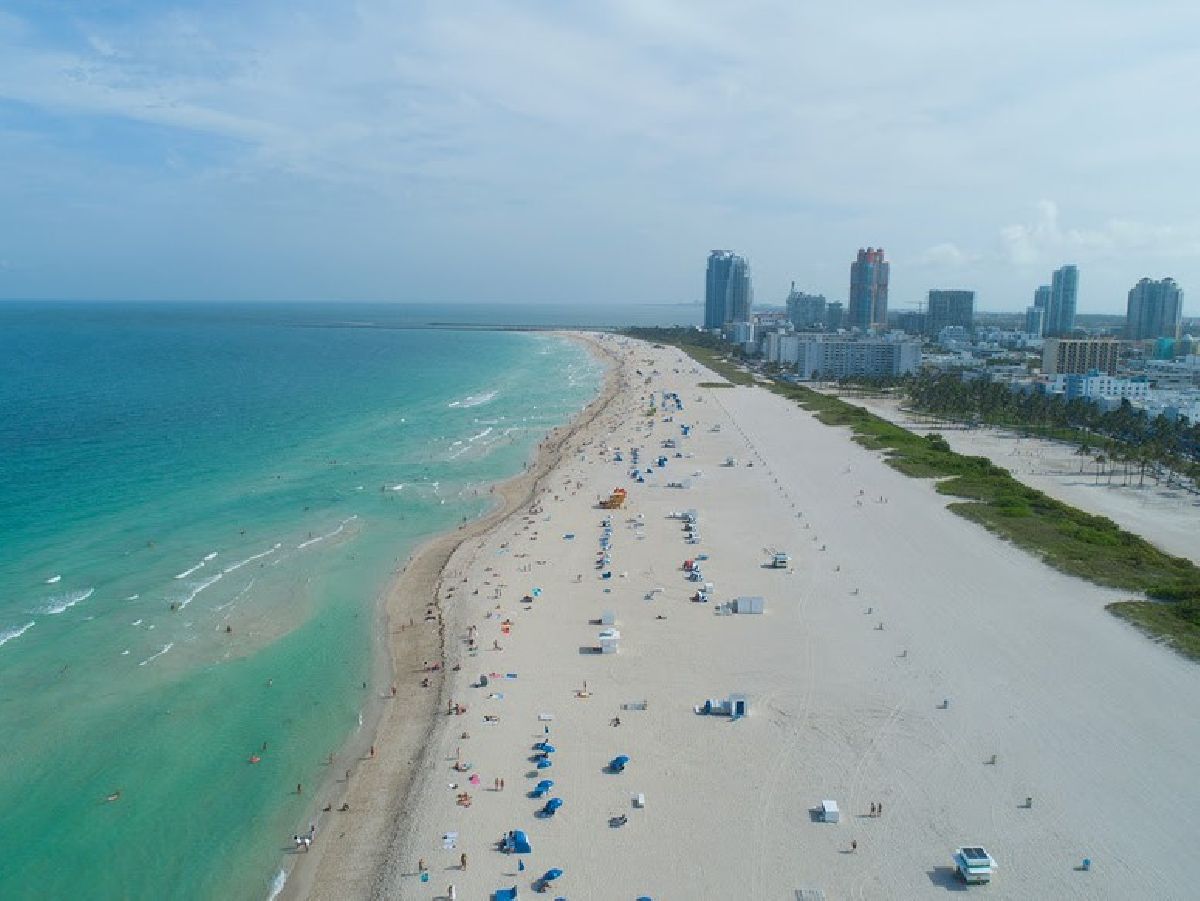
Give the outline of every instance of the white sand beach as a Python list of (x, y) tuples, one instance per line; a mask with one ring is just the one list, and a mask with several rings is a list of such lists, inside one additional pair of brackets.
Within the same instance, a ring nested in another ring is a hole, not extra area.
[[(817, 888), (828, 898), (936, 898), (958, 888), (950, 856), (962, 844), (984, 845), (1000, 865), (993, 883), (968, 890), (991, 898), (1195, 898), (1192, 839), (1200, 830), (1200, 668), (1159, 647), (1103, 609), (1121, 595), (1064, 575), (949, 512), (928, 481), (910, 479), (778, 395), (756, 388), (698, 388), (715, 377), (676, 351), (611, 337), (600, 340), (622, 354), (621, 392), (592, 423), (575, 433), (533, 502), (457, 547), (438, 585), (446, 661), (424, 689), (419, 662), (394, 674), (401, 694), (440, 711), (424, 750), (384, 728), (348, 812), (323, 814), (321, 867), (292, 891), (314, 897), (446, 898), (483, 899), (508, 886), (531, 898), (537, 878), (553, 867), (563, 871), (545, 896), (584, 899), (780, 898)], [(697, 715), (692, 706), (743, 692), (750, 706), (745, 718)], [(739, 595), (764, 597), (764, 614), (717, 615), (717, 605)], [(681, 564), (697, 556), (713, 600), (697, 604)], [(615, 613), (619, 653), (594, 653), (604, 611)], [(649, 392), (677, 391), (684, 407), (647, 416)], [(544, 778), (563, 806), (551, 817), (528, 792)], [(498, 841), (512, 829), (526, 832), (532, 853), (502, 854)], [(690, 545), (673, 510), (698, 510), (700, 542)], [(825, 798), (840, 804), (841, 823), (818, 822), (811, 811)], [(626, 506), (610, 513), (595, 506), (616, 485), (628, 490)], [(633, 447), (656, 476), (642, 484), (629, 477)], [(612, 521), (610, 562), (597, 569), (604, 518)], [(552, 766), (537, 769), (535, 744), (550, 741)], [(788, 569), (765, 567), (777, 549), (792, 555)], [(630, 757), (621, 774), (606, 769), (618, 754)], [(411, 772), (411, 792), (396, 782)]]

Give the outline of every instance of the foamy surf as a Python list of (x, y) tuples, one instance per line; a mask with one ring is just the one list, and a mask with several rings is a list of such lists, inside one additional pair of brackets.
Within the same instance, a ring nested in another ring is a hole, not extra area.
[(87, 589), (50, 598), (47, 605), (40, 612), (50, 615), (58, 615), (91, 597), (94, 592), (94, 588)]
[(18, 638), (35, 625), (36, 621), (31, 621), (23, 626), (4, 631), (0, 631), (0, 646)]
[(281, 868), (272, 880), (268, 896), (267, 901), (275, 901), (282, 892), (285, 886), (287, 878), (286, 872)]
[(223, 574), (229, 574), (254, 561), (261, 559), (274, 553), (282, 547), (282, 543), (277, 543), (270, 548), (257, 554), (252, 555), (230, 566), (223, 570)]
[(45, 580), (45, 584), (56, 584), (61, 581), (62, 576), (57, 574), (50, 577)]
[(469, 395), (464, 398), (450, 402), (447, 407), (454, 408), (467, 408), (479, 406), (486, 404), (494, 400), (498, 393), (497, 389), (477, 395)]
[(337, 528), (327, 533), (310, 538), (297, 545), (295, 549), (302, 549), (311, 545), (328, 539), (342, 533), (348, 523), (358, 518), (357, 515), (352, 515), (341, 522)]
[(205, 580), (197, 584), (187, 596), (176, 603), (179, 609), (183, 609), (189, 604), (203, 591), (223, 578), (225, 572), (217, 572), (212, 576)]
[(175, 644), (172, 642), (164, 645), (161, 650), (142, 661), (137, 665), (144, 666), (156, 659), (164, 655), (170, 651)]
[(205, 556), (200, 562), (188, 569), (174, 576), (175, 580), (181, 580), (193, 574), (203, 567), (217, 556), (217, 552), (214, 551)]

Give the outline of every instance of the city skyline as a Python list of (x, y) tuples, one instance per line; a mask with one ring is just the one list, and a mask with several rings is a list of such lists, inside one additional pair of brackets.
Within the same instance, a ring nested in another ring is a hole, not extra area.
[[(759, 299), (781, 304), (793, 279), (806, 291), (844, 302), (846, 251), (870, 243), (888, 248), (891, 308), (915, 307), (931, 287), (975, 289), (979, 309), (1021, 311), (1046, 273), (1070, 260), (1085, 273), (1078, 311), (1120, 314), (1129, 286), (1145, 275), (1200, 283), (1200, 216), (1184, 191), (1196, 127), (1176, 106), (1200, 79), (1196, 5), (1164, 1), (1148, 13), (1136, 4), (1010, 4), (1001, 12), (938, 2), (914, 11), (876, 2), (845, 9), (756, 2), (732, 17), (716, 2), (565, 3), (532, 8), (480, 0), (452, 5), (365, 0), (350, 7), (314, 2), (183, 0), (66, 6), (13, 0), (0, 17), (0, 194), (0, 298), (39, 298), (601, 303), (611, 300), (610, 260), (623, 260), (623, 302), (686, 303), (700, 299), (693, 261), (699, 249), (730, 245), (753, 261)], [(852, 73), (843, 64), (848, 46), (858, 50)]]

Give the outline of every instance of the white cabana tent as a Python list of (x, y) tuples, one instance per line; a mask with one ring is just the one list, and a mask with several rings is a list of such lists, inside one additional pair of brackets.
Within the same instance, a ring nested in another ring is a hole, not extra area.
[(620, 630), (613, 628), (609, 628), (599, 632), (599, 645), (602, 653), (606, 654), (618, 652), (621, 635)]
[(734, 599), (731, 603), (732, 612), (739, 614), (763, 614), (765, 605), (764, 598), (760, 596), (742, 596)]

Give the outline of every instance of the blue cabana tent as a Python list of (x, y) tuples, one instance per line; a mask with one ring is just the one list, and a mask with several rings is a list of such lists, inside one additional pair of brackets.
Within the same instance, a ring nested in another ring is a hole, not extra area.
[(493, 901), (515, 901), (518, 897), (518, 888), (515, 886), (505, 889), (499, 889), (492, 893), (492, 897)]
[(555, 797), (550, 799), (542, 809), (542, 813), (547, 816), (553, 816), (556, 812), (563, 804), (562, 798)]
[(532, 853), (531, 845), (525, 831), (521, 830), (513, 830), (508, 835), (505, 850), (510, 853), (525, 854)]
[(610, 769), (614, 772), (618, 773), (622, 772), (631, 759), (625, 755), (619, 755), (610, 762)]

